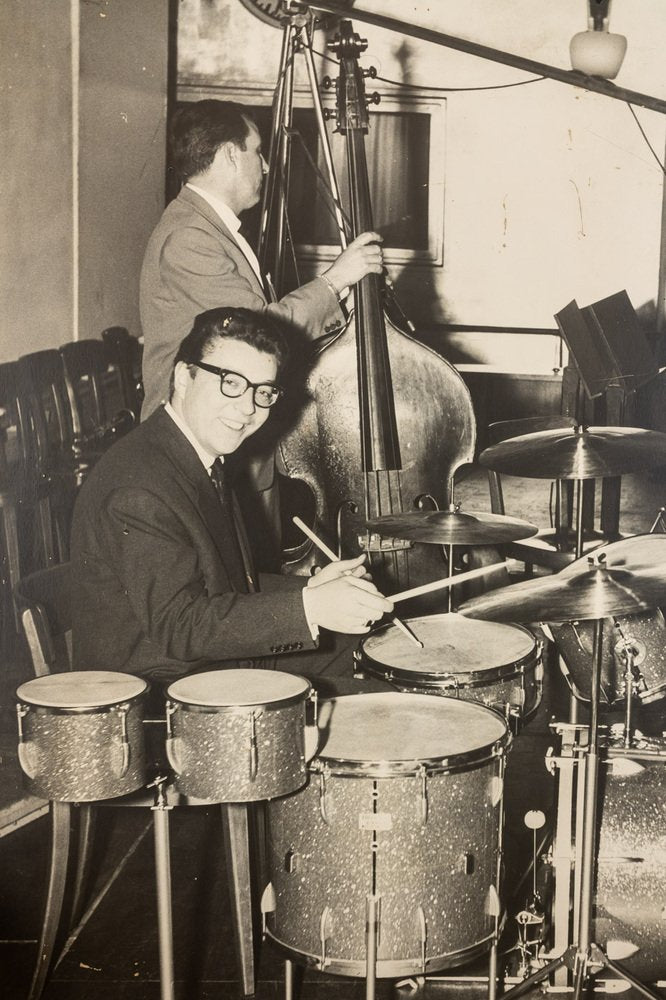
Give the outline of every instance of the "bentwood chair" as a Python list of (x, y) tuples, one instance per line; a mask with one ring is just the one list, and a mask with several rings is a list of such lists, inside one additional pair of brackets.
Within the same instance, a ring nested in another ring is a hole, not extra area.
[(70, 342), (60, 347), (72, 417), (75, 453), (82, 457), (87, 453), (102, 452), (135, 425), (134, 413), (125, 407), (123, 375), (119, 366), (113, 363), (109, 347), (101, 340), (88, 339)]
[[(90, 862), (94, 819), (98, 806), (146, 808), (152, 812), (155, 835), (157, 902), (162, 1000), (173, 1000), (173, 957), (171, 937), (171, 908), (168, 813), (175, 806), (211, 805), (207, 802), (181, 798), (164, 776), (138, 791), (122, 797), (89, 803), (51, 801), (51, 845), (48, 881), (38, 955), (28, 1000), (39, 1000), (53, 965), (56, 942), (61, 924), (71, 861), (76, 860), (70, 921), (72, 926), (82, 911)], [(71, 644), (72, 596), (70, 563), (64, 563), (33, 574), (21, 580), (16, 591), (16, 600), (36, 677), (71, 669)], [(229, 882), (230, 902), (237, 958), (244, 995), (255, 993), (255, 978), (250, 875), (248, 811), (243, 805), (225, 804), (222, 808), (222, 831)], [(78, 843), (72, 847), (71, 831), (74, 819), (78, 819)]]
[(142, 344), (137, 338), (132, 336), (125, 327), (113, 326), (102, 331), (102, 340), (108, 347), (113, 364), (117, 365), (122, 382), (123, 392), (123, 405), (133, 413), (136, 422), (138, 423), (143, 399), (142, 369)]

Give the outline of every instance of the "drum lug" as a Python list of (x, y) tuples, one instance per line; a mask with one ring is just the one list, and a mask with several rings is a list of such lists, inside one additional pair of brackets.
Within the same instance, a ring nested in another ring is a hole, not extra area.
[(180, 742), (173, 734), (172, 717), (177, 710), (177, 705), (170, 701), (166, 701), (166, 739), (165, 744), (167, 759), (176, 776), (179, 776), (182, 771), (182, 761), (179, 754), (178, 749)]
[(464, 852), (461, 859), (460, 869), (464, 875), (472, 875), (475, 869), (475, 859), (473, 853), (469, 852)]
[(420, 931), (421, 943), (421, 967), (424, 974), (426, 970), (427, 923), (424, 911), (422, 907), (418, 905), (416, 912)]
[(326, 952), (327, 948), (327, 941), (331, 931), (331, 911), (327, 905), (322, 912), (320, 920), (320, 945), (321, 949), (320, 958), (321, 969), (326, 967), (328, 963)]
[(326, 782), (328, 775), (328, 771), (326, 767), (319, 772), (319, 802), (321, 818), (326, 825), (329, 825), (326, 800), (327, 792)]
[(37, 772), (35, 756), (33, 744), (25, 739), (23, 728), (23, 720), (29, 712), (28, 706), (18, 703), (17, 708), (18, 738), (18, 757), (21, 768), (28, 778), (34, 779)]
[(425, 766), (421, 764), (418, 771), (418, 775), (421, 785), (421, 825), (424, 826), (427, 824), (429, 808), (427, 786), (427, 770)]
[(256, 731), (256, 721), (264, 713), (261, 711), (252, 711), (250, 714), (250, 729), (249, 752), (249, 778), (250, 782), (255, 782), (258, 770), (258, 753)]
[(284, 869), (289, 874), (295, 874), (299, 869), (299, 855), (293, 848), (289, 848), (285, 855), (284, 862)]
[(129, 705), (121, 705), (117, 710), (119, 718), (121, 731), (120, 742), (121, 757), (119, 766), (116, 772), (116, 777), (121, 778), (126, 775), (129, 768), (130, 758), (130, 748), (128, 734), (127, 724)]

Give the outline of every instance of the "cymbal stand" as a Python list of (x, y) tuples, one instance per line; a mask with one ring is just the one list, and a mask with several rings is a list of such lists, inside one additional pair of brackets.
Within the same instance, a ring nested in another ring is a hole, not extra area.
[(268, 177), (263, 189), (258, 247), (258, 258), (265, 272), (272, 270), (267, 265), (268, 244), (272, 210), (276, 216), (275, 242), (276, 258), (271, 279), (279, 294), (282, 280), (283, 254), (287, 224), (287, 193), (289, 186), (290, 141), (293, 135), (292, 119), (293, 113), (294, 69), (295, 55), (300, 52), (304, 58), (320, 144), (330, 187), (331, 201), (339, 233), (340, 245), (344, 250), (348, 243), (340, 196), (325, 120), (327, 116), (322, 106), (312, 51), (311, 38), (314, 15), (298, 5), (286, 2), (284, 6), (288, 15), (284, 30), (279, 70), (274, 97), (268, 163)]
[(592, 925), (594, 898), (595, 845), (597, 828), (596, 819), (600, 764), (599, 749), (599, 702), (602, 659), (602, 619), (594, 620), (592, 675), (588, 747), (584, 757), (583, 841), (581, 855), (581, 871), (578, 883), (578, 940), (569, 946), (562, 954), (502, 995), (502, 1000), (522, 996), (534, 986), (548, 978), (552, 972), (566, 966), (573, 974), (573, 1000), (580, 1000), (589, 977), (597, 975), (603, 969), (609, 969), (628, 983), (639, 993), (650, 1000), (661, 1000), (658, 996), (617, 963), (610, 959), (599, 945), (592, 941)]

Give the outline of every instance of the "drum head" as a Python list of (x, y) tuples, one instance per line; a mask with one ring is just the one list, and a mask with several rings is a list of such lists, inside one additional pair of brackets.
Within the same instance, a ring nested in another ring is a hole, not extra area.
[(72, 671), (38, 677), (23, 684), (17, 689), (17, 696), (20, 701), (40, 707), (76, 710), (105, 707), (131, 700), (147, 690), (148, 686), (146, 681), (133, 675), (108, 671)]
[(416, 636), (424, 643), (424, 649), (419, 649), (394, 625), (383, 626), (363, 640), (362, 647), (365, 653), (372, 661), (402, 672), (429, 676), (474, 673), (494, 668), (510, 667), (531, 654), (536, 645), (534, 638), (528, 631), (518, 626), (470, 619), (451, 613), (407, 619)]
[(224, 708), (272, 704), (305, 695), (310, 691), (310, 683), (302, 677), (277, 671), (257, 669), (230, 669), (205, 672), (182, 678), (169, 686), (167, 697), (185, 704)]
[(475, 753), (493, 745), (506, 736), (508, 727), (497, 713), (480, 704), (427, 695), (390, 692), (344, 696), (320, 703), (318, 724), (321, 734), (319, 756), (324, 759), (360, 763), (403, 763), (413, 761), (434, 761)]

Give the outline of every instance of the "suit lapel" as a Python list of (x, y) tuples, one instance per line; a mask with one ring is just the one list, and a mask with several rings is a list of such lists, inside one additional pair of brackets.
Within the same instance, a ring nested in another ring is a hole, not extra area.
[(246, 568), (232, 511), (222, 507), (212, 481), (194, 449), (168, 414), (161, 408), (145, 423), (154, 425), (158, 442), (179, 471), (181, 480), (185, 480), (192, 503), (207, 532), (214, 543), (221, 561), (235, 590), (246, 593), (249, 589)]

